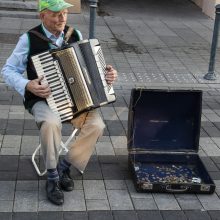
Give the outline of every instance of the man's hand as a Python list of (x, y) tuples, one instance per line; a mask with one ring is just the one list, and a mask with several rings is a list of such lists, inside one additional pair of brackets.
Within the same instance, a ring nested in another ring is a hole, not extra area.
[(29, 81), (26, 86), (26, 90), (30, 91), (32, 93), (37, 96), (41, 97), (42, 98), (46, 98), (50, 95), (51, 91), (48, 84), (42, 85), (39, 83), (43, 80), (43, 76), (37, 79)]
[(111, 65), (107, 65), (106, 68), (106, 73), (105, 78), (108, 84), (111, 84), (109, 85), (113, 84), (114, 80), (115, 81), (117, 77), (117, 72)]

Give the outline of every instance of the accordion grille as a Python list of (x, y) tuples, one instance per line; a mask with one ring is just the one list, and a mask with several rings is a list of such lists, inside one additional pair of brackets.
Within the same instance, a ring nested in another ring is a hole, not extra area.
[(75, 52), (73, 48), (70, 48), (55, 52), (56, 57), (57, 57), (64, 72), (64, 77), (66, 78), (67, 84), (69, 88), (73, 98), (78, 111), (80, 111), (84, 109), (92, 106), (93, 104), (91, 97), (82, 72), (78, 61)]

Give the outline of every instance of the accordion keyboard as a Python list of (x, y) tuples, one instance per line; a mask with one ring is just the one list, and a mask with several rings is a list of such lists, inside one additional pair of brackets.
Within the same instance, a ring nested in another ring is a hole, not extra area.
[(49, 52), (46, 52), (39, 55), (32, 56), (32, 60), (35, 67), (36, 73), (37, 71), (38, 76), (44, 76), (43, 80), (41, 82), (42, 86), (44, 84), (49, 84), (51, 89), (51, 93), (49, 97), (47, 98), (47, 102), (52, 111), (60, 117), (61, 121), (65, 121), (71, 119), (72, 119), (73, 115), (72, 109), (73, 105), (67, 88), (66, 87), (58, 62), (54, 60), (52, 56)]

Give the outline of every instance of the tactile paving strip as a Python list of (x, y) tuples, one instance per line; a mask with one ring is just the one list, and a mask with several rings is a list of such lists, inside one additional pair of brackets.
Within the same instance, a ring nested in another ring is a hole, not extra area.
[(166, 83), (167, 81), (163, 74), (161, 73), (135, 73), (136, 76), (138, 80), (138, 82), (151, 82), (160, 83), (164, 82)]
[(166, 73), (164, 74), (169, 83), (198, 83), (198, 82), (193, 75), (189, 73), (190, 74), (174, 74), (176, 73), (172, 74)]

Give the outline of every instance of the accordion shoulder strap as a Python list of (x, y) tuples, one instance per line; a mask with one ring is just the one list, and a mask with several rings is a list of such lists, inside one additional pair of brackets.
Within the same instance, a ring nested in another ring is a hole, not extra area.
[(47, 42), (52, 44), (57, 47), (59, 47), (57, 44), (50, 39), (45, 36), (42, 34), (34, 30), (30, 30), (32, 31), (28, 31), (34, 34), (38, 37), (45, 41), (47, 41)]
[(64, 40), (64, 41), (66, 45), (68, 41), (72, 34), (74, 30), (74, 28), (72, 27), (68, 27), (68, 29), (65, 35)]

